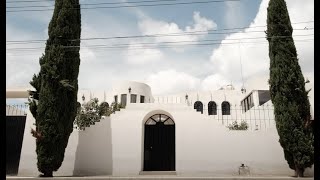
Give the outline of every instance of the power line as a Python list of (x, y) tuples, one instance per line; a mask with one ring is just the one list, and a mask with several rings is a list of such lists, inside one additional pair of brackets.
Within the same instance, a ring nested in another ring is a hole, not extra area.
[[(134, 43), (136, 44), (131, 43), (117, 44), (112, 44), (108, 46), (117, 47), (127, 47), (138, 46), (138, 47), (142, 45), (156, 45), (167, 44), (171, 44), (175, 45), (175, 43), (191, 43), (206, 42), (219, 42), (223, 40), (226, 41), (244, 40), (262, 39), (264, 39), (267, 37), (255, 37), (251, 38), (245, 38), (227, 39), (210, 39), (206, 40), (184, 41), (173, 41), (150, 43)], [(82, 47), (102, 47), (107, 45), (90, 45), (88, 46), (81, 46)], [(279, 36), (277, 37), (283, 38), (290, 37), (290, 36)], [(310, 34), (306, 35), (296, 35), (299, 36), (309, 36)], [(79, 46), (77, 46), (77, 47), (81, 47)], [(312, 33), (311, 35), (313, 35)], [(249, 41), (248, 43), (250, 43)], [(176, 44), (178, 45), (180, 44)], [(68, 47), (70, 47), (69, 45)]]
[[(101, 40), (120, 39), (126, 39), (139, 38), (143, 38), (162, 37), (166, 37), (175, 36), (173, 37), (180, 36), (188, 36), (199, 35), (216, 34), (220, 34), (239, 33), (250, 33), (265, 32), (263, 31), (256, 31), (242, 32), (238, 32), (232, 31), (234, 32), (224, 32), (210, 33), (212, 32), (204, 33), (188, 33), (190, 32), (184, 33), (176, 33), (160, 34), (140, 35), (126, 36), (122, 36), (104, 37), (94, 37), (90, 38), (74, 39), (68, 40), (71, 41), (76, 41), (97, 40)], [(10, 43), (6, 45), (16, 44), (20, 44), (21, 43), (25, 44), (32, 43), (40, 43), (48, 40), (27, 40), (25, 41), (7, 41), (7, 43)], [(208, 31), (203, 31), (206, 32)]]
[[(81, 38), (83, 39), (71, 39), (68, 41), (77, 41), (82, 40), (80, 41), (89, 40), (100, 40), (117, 39), (121, 39), (140, 38), (145, 38), (158, 37), (177, 36), (183, 36), (198, 35), (217, 34), (221, 34), (238, 33), (242, 33), (240, 32), (231, 32), (213, 33), (210, 32), (214, 31), (219, 31), (217, 30), (208, 30), (206, 31), (196, 31), (190, 32), (176, 33), (158, 34), (139, 35), (123, 36), (119, 36), (103, 37)], [(27, 42), (34, 43), (38, 43), (43, 42), (48, 40), (25, 40), (23, 41), (8, 41), (6, 42), (11, 44), (24, 43), (29, 43)], [(264, 32), (262, 31), (251, 31), (247, 32), (242, 32), (244, 33), (257, 32)], [(245, 29), (243, 28), (234, 28), (234, 30), (237, 29)], [(298, 29), (301, 30), (307, 30), (305, 29)], [(201, 32), (207, 32), (205, 33), (199, 33)], [(8, 43), (7, 45), (9, 45)]]
[[(266, 27), (266, 25), (259, 25), (261, 26), (243, 27), (229, 28), (213, 30), (201, 31), (184, 32), (180, 33), (174, 33), (158, 34), (138, 35), (124, 36), (120, 36), (100, 37), (85, 38), (79, 39), (70, 39), (70, 41), (77, 41), (82, 40), (80, 41), (87, 40), (97, 40), (120, 39), (137, 38), (141, 38), (148, 37), (146, 38), (155, 37), (177, 36), (196, 35), (218, 34), (240, 33), (263, 32), (264, 31), (258, 31), (238, 32), (240, 31), (235, 32), (231, 32), (213, 33), (217, 31), (234, 30), (238, 30), (245, 29), (262, 27)], [(10, 43), (6, 45), (13, 44), (19, 44), (36, 43), (40, 43), (45, 41), (47, 40), (23, 40), (21, 41), (7, 41), (5, 42)], [(315, 21), (304, 21), (306, 22), (301, 22), (291, 23), (294, 24), (301, 24), (313, 22)], [(306, 29), (292, 29), (295, 30), (313, 30), (313, 28), (308, 28)], [(200, 34), (202, 33), (200, 32), (206, 32), (204, 33)]]
[[(169, 37), (174, 36), (172, 37), (181, 36), (199, 35), (216, 34), (220, 34), (239, 33), (250, 33), (265, 32), (263, 31), (254, 31), (242, 32), (235, 31), (231, 32), (217, 32), (199, 33), (193, 33), (189, 32), (181, 33), (177, 33), (159, 34), (139, 35), (125, 36), (121, 36), (103, 37), (95, 37), (89, 38), (75, 39), (71, 39), (68, 41), (76, 41), (97, 40), (101, 40), (120, 39), (124, 39), (139, 38), (143, 38), (162, 37)], [(13, 44), (13, 43), (32, 42), (32, 43), (37, 42), (43, 42), (48, 40), (27, 40), (25, 41), (7, 41), (7, 43)], [(206, 30), (205, 32), (207, 32)]]
[[(177, 48), (185, 46), (193, 46), (197, 47), (205, 46), (218, 45), (222, 44), (223, 45), (232, 45), (239, 44), (239, 42), (228, 42), (224, 43), (204, 43), (200, 44), (196, 43), (190, 44), (183, 44), (170, 46), (166, 45), (158, 46), (151, 46), (135, 47), (128, 49), (131, 50), (139, 50), (159, 48)], [(261, 44), (269, 44), (265, 41), (256, 41), (252, 42), (241, 42), (241, 44), (256, 44), (254, 45)], [(95, 50), (98, 48), (103, 49), (116, 49), (121, 50), (124, 48), (129, 48), (127, 47), (112, 47), (104, 46), (106, 47), (101, 46), (103, 47), (96, 47)], [(295, 40), (298, 42), (305, 42), (310, 41), (315, 39), (306, 39), (304, 40)]]
[[(156, 2), (173, 1), (180, 1), (178, 0), (145, 0), (141, 1), (133, 1), (119, 2), (115, 2), (99, 3), (81, 3), (81, 5), (89, 5), (106, 4), (122, 4), (139, 3), (152, 2)], [(47, 2), (45, 1), (49, 2), (53, 2), (56, 0), (31, 0), (23, 1), (17, 0), (19, 1), (8, 1), (10, 2), (7, 1), (6, 3), (21, 3), (30, 2), (28, 3), (33, 2)], [(181, 1), (183, 0), (179, 0)]]
[[(239, 0), (213, 0), (211, 1), (191, 2), (182, 2), (172, 3), (148, 4), (134, 5), (130, 5), (112, 6), (108, 6), (100, 7), (102, 6), (94, 7), (80, 7), (81, 10), (96, 9), (106, 9), (123, 8), (141, 7), (164, 6), (181, 5), (199, 4), (216, 3), (232, 1), (241, 1)], [(12, 12), (25, 12), (30, 11), (28, 12), (37, 11), (51, 11), (55, 9), (29, 9), (27, 10), (13, 10), (5, 11), (9, 13)], [(67, 8), (70, 9), (80, 9), (78, 8)]]
[[(105, 49), (114, 48), (131, 48), (129, 49), (135, 48), (139, 48), (143, 49), (149, 47), (156, 47), (154, 48), (162, 47), (167, 44), (152, 43), (154, 44), (149, 43), (151, 44), (145, 44), (150, 46), (144, 46), (142, 47), (140, 46), (144, 44), (122, 44), (104, 45), (99, 45), (79, 46), (62, 46), (62, 48), (66, 48), (68, 49), (85, 47), (90, 48), (90, 47), (93, 48), (97, 49), (98, 48), (107, 48)], [(166, 45), (169, 47), (173, 47), (189, 45), (206, 45), (225, 44), (239, 44), (239, 42), (228, 42), (224, 43), (205, 43), (201, 44), (197, 43), (189, 44), (171, 44), (171, 46)], [(46, 47), (33, 47), (29, 48), (8, 48), (5, 50), (37, 50), (45, 48)], [(190, 42), (215, 42), (220, 40), (203, 40), (201, 41), (187, 41)], [(274, 36), (270, 38), (286, 38), (291, 37), (293, 36)], [(293, 37), (300, 36), (306, 36), (315, 35), (313, 34), (309, 34), (305, 35), (297, 35)], [(248, 39), (256, 39), (267, 38), (265, 37), (259, 37), (255, 38), (247, 38)], [(241, 44), (246, 43), (257, 43), (255, 42), (241, 42)], [(235, 40), (242, 40), (247, 39), (245, 38), (241, 38), (243, 39), (232, 39)], [(170, 42), (173, 43), (183, 43), (178, 41), (176, 42)], [(263, 42), (267, 42), (265, 41), (260, 41)], [(309, 40), (311, 39), (306, 39)]]
[[(169, 41), (165, 42), (147, 43), (138, 43), (132, 44), (134, 43), (116, 44), (112, 44), (108, 46), (117, 47), (124, 47), (136, 45), (136, 46), (147, 45), (160, 45), (161, 43), (164, 44), (181, 43), (200, 42), (215, 42), (225, 40), (231, 41), (244, 40), (260, 39), (264, 39), (267, 37), (255, 37), (251, 38), (244, 38), (226, 39), (211, 39), (207, 40), (191, 41)], [(89, 45), (87, 46), (61, 46), (63, 47), (68, 48), (72, 48), (89, 47), (103, 47), (107, 45)], [(272, 37), (282, 38), (293, 37), (308, 36), (315, 35), (313, 34), (305, 34), (305, 35), (287, 36), (274, 36)], [(7, 50), (18, 49), (40, 49), (45, 47), (32, 47), (30, 48), (7, 48)]]
[(241, 41), (240, 39), (238, 45), (239, 51), (240, 65), (241, 76), (242, 82), (242, 90), (244, 88), (244, 84), (243, 71), (242, 61), (241, 52)]
[[(107, 5), (130, 4), (148, 3), (157, 2), (170, 2), (183, 1), (181, 0), (145, 0), (141, 1), (137, 1), (123, 2), (111, 2), (95, 3), (82, 3), (79, 5), (83, 6), (100, 5)], [(38, 6), (40, 5), (34, 6), (36, 5), (33, 5), (29, 6), (8, 6), (5, 8), (31, 8), (48, 7), (54, 7), (54, 5), (45, 5)], [(39, 2), (39, 1), (22, 1), (25, 2)], [(40, 1), (41, 2), (44, 2), (42, 1), (44, 0)]]
[(53, 2), (56, 0), (30, 0), (22, 1), (16, 0), (18, 1), (12, 0), (14, 1), (6, 1), (6, 3), (24, 3), (29, 2), (27, 3), (34, 2), (42, 2), (49, 1), (47, 2), (51, 1)]
[[(130, 49), (130, 52), (133, 51), (139, 51), (147, 49), (161, 49), (176, 48), (180, 48), (178, 47), (165, 46), (161, 47), (152, 47), (134, 48)], [(110, 51), (122, 51), (125, 49), (117, 48), (99, 48), (94, 50), (95, 51), (101, 51), (105, 52)], [(244, 43), (246, 44), (253, 45), (252, 48), (255, 47), (257, 47), (259, 45), (266, 45), (269, 43), (260, 41), (261, 42), (256, 42)], [(201, 48), (205, 46), (209, 46), (217, 44), (221, 44), (219, 43), (212, 43), (210, 44), (205, 44), (195, 45), (197, 44), (191, 45), (190, 43), (190, 46), (195, 46), (192, 48)], [(314, 40), (313, 39), (310, 39), (306, 40), (298, 40), (294, 42), (301, 44), (299, 43), (311, 43), (309, 42)], [(25, 51), (19, 51), (24, 54), (11, 54), (8, 56), (26, 56)], [(230, 45), (232, 46), (238, 44), (236, 43), (222, 43), (223, 46), (228, 45), (226, 46)], [(30, 55), (42, 55), (38, 53), (36, 54), (27, 54)], [(154, 53), (147, 53), (150, 54), (156, 54)], [(80, 54), (84, 54), (82, 53), (80, 52)], [(129, 51), (128, 54), (130, 55)], [(133, 53), (135, 52), (131, 52)]]
[[(130, 51), (149, 49), (162, 48), (160, 49), (167, 48), (175, 48), (171, 46), (163, 46), (161, 47), (151, 47), (135, 48), (131, 48)], [(198, 46), (193, 46), (196, 48), (201, 48), (205, 46), (208, 46), (216, 44), (229, 45), (235, 45), (239, 43), (212, 43), (210, 44), (201, 44)], [(257, 47), (257, 45), (264, 45), (268, 44), (267, 42), (263, 41), (258, 41), (254, 42), (246, 42), (241, 44), (250, 44), (255, 45), (252, 47)], [(7, 56), (18, 56), (35, 55), (39, 55), (39, 53), (27, 53), (26, 55), (25, 51), (21, 50), (20, 52), (23, 52), (23, 54), (7, 54)], [(93, 50), (96, 51), (103, 50), (105, 53), (106, 51), (106, 50), (110, 51), (117, 50), (115, 51), (122, 50), (124, 49), (116, 48), (109, 49), (111, 48), (105, 48), (101, 47)], [(314, 41), (314, 39), (305, 39), (303, 40), (295, 40), (295, 43), (309, 43), (310, 41)], [(156, 54), (154, 53), (146, 53), (149, 54)], [(80, 51), (80, 54), (83, 54), (83, 52), (81, 53)], [(191, 44), (194, 45), (198, 45), (196, 44)], [(101, 56), (99, 57), (103, 57), (105, 56)]]

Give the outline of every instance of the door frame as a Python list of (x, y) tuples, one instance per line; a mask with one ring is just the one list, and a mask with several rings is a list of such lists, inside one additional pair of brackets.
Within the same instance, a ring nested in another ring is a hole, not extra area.
[(175, 140), (174, 147), (174, 171), (155, 171), (156, 172), (168, 172), (168, 174), (172, 174), (170, 173), (173, 172), (175, 174), (177, 167), (176, 161), (177, 157), (176, 155), (177, 150), (176, 146), (177, 148), (176, 128), (176, 126), (177, 124), (175, 120), (172, 115), (168, 112), (160, 109), (155, 110), (151, 111), (144, 116), (141, 126), (142, 133), (141, 134), (141, 163), (140, 174), (144, 174), (146, 172), (151, 172), (149, 171), (144, 171), (144, 146), (145, 128), (145, 124), (147, 120), (151, 117), (156, 114), (163, 114), (171, 118), (174, 123), (174, 130), (175, 128), (174, 136)]

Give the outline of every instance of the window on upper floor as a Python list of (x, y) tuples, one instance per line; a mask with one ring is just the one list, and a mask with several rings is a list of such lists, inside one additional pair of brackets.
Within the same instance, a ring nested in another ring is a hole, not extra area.
[(145, 101), (145, 96), (142, 96), (141, 94), (140, 99), (140, 103), (144, 103)]
[(248, 96), (241, 101), (242, 111), (245, 112), (252, 108), (253, 107), (254, 107), (253, 93), (250, 93)]
[(203, 113), (203, 105), (201, 101), (196, 101), (194, 104), (194, 110), (195, 108), (198, 113), (200, 111), (202, 115)]
[(217, 115), (217, 107), (215, 102), (214, 101), (210, 101), (208, 104), (208, 115)]
[(126, 106), (127, 100), (127, 94), (121, 94), (121, 104), (122, 106)]
[(135, 94), (131, 94), (130, 102), (132, 103), (136, 103), (137, 97), (137, 95)]
[(230, 115), (230, 103), (226, 101), (222, 102), (221, 106), (222, 110), (222, 115)]
[(271, 99), (269, 90), (258, 90), (259, 104), (260, 106), (267, 102)]

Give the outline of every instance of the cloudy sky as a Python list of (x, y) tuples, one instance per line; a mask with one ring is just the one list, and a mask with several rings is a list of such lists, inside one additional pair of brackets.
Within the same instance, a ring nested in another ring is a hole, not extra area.
[[(82, 10), (81, 61), (79, 79), (79, 89), (109, 90), (116, 81), (129, 80), (144, 82), (150, 85), (154, 94), (174, 93), (189, 90), (217, 90), (220, 86), (232, 83), (239, 90), (244, 82), (246, 89), (268, 89), (267, 81), (269, 73), (268, 45), (265, 38), (266, 22), (268, 0), (251, 0), (229, 1), (186, 4), (177, 4), (192, 2), (206, 2), (202, 0), (158, 0), (154, 2), (136, 3), (142, 0), (118, 0), (80, 0), (82, 7), (90, 8)], [(29, 41), (31, 40), (47, 40), (48, 24), (52, 16), (54, 1), (46, 0), (33, 0), (36, 2), (11, 2), (7, 0), (7, 23), (6, 82), (7, 88), (18, 87), (30, 87), (29, 82), (34, 74), (39, 72), (40, 67), (38, 61), (44, 49), (45, 41)], [(294, 37), (303, 74), (313, 82), (314, 68), (314, 4), (313, 0), (287, 0), (290, 18), (294, 29)], [(136, 6), (127, 8), (100, 8), (112, 6)], [(171, 4), (176, 2), (176, 5), (137, 6), (151, 4)], [(108, 38), (111, 37), (127, 37), (129, 36), (139, 36), (135, 38)], [(33, 9), (46, 11), (23, 11)], [(91, 38), (105, 38), (93, 40)], [(40, 7), (27, 7), (29, 6), (42, 6)]]

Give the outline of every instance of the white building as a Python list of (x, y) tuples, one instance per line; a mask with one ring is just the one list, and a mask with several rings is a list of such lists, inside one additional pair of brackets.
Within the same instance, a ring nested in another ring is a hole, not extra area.
[[(293, 171), (289, 169), (281, 147), (278, 141), (279, 137), (276, 131), (273, 112), (273, 108), (268, 91), (259, 90), (243, 93), (229, 85), (218, 90), (203, 92), (186, 92), (165, 96), (153, 96), (151, 88), (147, 84), (136, 82), (124, 82), (114, 86), (113, 91), (99, 91), (92, 92), (79, 89), (78, 101), (82, 103), (82, 96), (87, 100), (96, 96), (101, 101), (111, 103), (115, 101), (127, 106), (123, 109), (102, 119), (97, 123), (81, 131), (74, 130), (70, 136), (68, 145), (66, 149), (64, 162), (58, 171), (53, 174), (66, 176), (71, 175), (134, 175), (161, 172), (165, 174), (194, 175), (234, 176), (238, 175), (239, 166), (243, 164), (249, 167), (251, 175), (293, 175)], [(25, 176), (34, 176), (38, 175), (35, 147), (35, 140), (29, 130), (34, 127), (35, 120), (27, 110), (26, 120), (20, 159), (18, 165), (18, 175)], [(235, 122), (246, 121), (250, 127), (245, 131), (229, 130), (226, 126)], [(27, 96), (26, 92), (7, 91), (7, 98)], [(307, 174), (313, 175), (313, 168), (307, 170)], [(310, 102), (313, 106), (313, 96)]]

